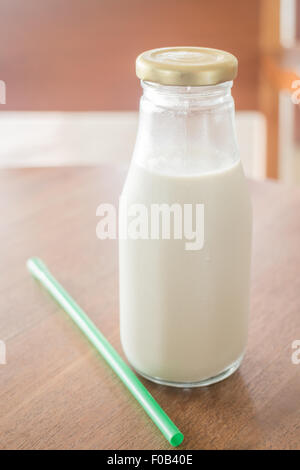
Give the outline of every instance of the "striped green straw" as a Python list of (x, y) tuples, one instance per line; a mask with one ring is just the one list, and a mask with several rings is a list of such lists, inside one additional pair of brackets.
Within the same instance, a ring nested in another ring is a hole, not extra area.
[(60, 305), (68, 314), (114, 371), (159, 429), (172, 446), (176, 447), (182, 443), (184, 436), (140, 381), (130, 368), (123, 360), (104, 336), (96, 327), (86, 314), (60, 284), (51, 274), (44, 263), (38, 258), (34, 257), (27, 260), (27, 267), (30, 272), (51, 294)]

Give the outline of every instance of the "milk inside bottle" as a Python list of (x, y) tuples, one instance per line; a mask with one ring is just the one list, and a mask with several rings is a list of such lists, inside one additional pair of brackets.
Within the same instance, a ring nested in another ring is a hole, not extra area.
[(237, 71), (237, 59), (229, 53), (213, 49), (184, 47), (152, 50), (141, 54), (137, 60), (137, 74), (142, 81), (143, 93), (141, 101), (138, 133), (133, 157), (120, 200), (119, 225), (122, 229), (119, 243), (120, 324), (122, 346), (131, 365), (142, 375), (153, 381), (169, 385), (186, 387), (207, 385), (228, 377), (239, 367), (246, 348), (248, 323), (251, 240), (251, 207), (247, 185), (243, 172), (236, 143), (234, 123), (234, 105), (231, 93), (232, 81)]

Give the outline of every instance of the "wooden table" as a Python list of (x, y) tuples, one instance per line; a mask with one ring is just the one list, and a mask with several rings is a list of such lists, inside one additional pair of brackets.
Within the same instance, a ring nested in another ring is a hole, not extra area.
[[(169, 449), (169, 445), (108, 367), (66, 315), (26, 271), (25, 262), (29, 256), (38, 255), (47, 263), (53, 273), (87, 312), (121, 354), (118, 320), (117, 241), (101, 241), (96, 238), (96, 207), (102, 202), (116, 203), (124, 178), (124, 171), (103, 166), (98, 168), (69, 168), (4, 170), (0, 171), (1, 257), (0, 339), (6, 342), (8, 364), (0, 366), (0, 448), (5, 449)], [(188, 390), (173, 389), (146, 382), (147, 387), (184, 433), (185, 439), (181, 449), (300, 449), (300, 366), (292, 363), (292, 342), (300, 337), (300, 190), (288, 189), (274, 183), (251, 183), (255, 218), (251, 318), (248, 351), (240, 370), (226, 381), (207, 388)]]

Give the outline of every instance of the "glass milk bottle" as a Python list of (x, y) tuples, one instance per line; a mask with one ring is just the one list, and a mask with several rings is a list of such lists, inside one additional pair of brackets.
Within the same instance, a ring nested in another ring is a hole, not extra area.
[(141, 375), (153, 381), (167, 385), (187, 387), (208, 385), (228, 377), (239, 367), (244, 353), (247, 339), (251, 245), (251, 204), (236, 142), (233, 99), (231, 95), (232, 82), (237, 72), (237, 59), (229, 53), (219, 50), (196, 47), (175, 47), (146, 51), (138, 57), (136, 65), (137, 76), (141, 79), (143, 94), (141, 99), (139, 125), (134, 154), (120, 200), (119, 217), (120, 326), (122, 346), (129, 362)]

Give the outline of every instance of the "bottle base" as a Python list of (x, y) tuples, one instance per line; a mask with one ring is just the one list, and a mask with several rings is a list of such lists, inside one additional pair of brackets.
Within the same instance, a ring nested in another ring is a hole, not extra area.
[(158, 384), (168, 386), (180, 388), (190, 388), (203, 387), (211, 385), (219, 382), (224, 380), (233, 374), (239, 367), (243, 359), (243, 355), (242, 355), (228, 367), (224, 370), (215, 376), (199, 381), (195, 382), (177, 382), (165, 380), (158, 377), (153, 377), (141, 372), (133, 366), (132, 366), (136, 371), (140, 375), (148, 380)]

